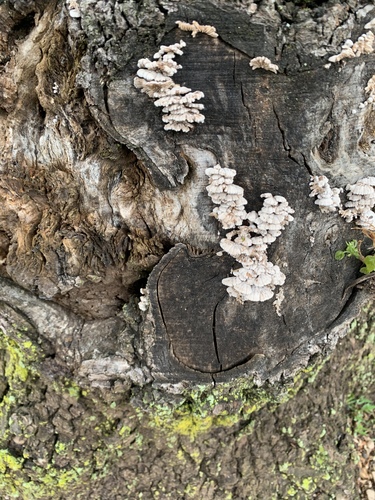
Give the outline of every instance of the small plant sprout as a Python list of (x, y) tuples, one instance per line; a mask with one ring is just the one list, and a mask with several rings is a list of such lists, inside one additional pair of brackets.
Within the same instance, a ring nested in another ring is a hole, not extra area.
[(347, 402), (349, 408), (353, 416), (354, 429), (354, 436), (364, 436), (368, 435), (371, 430), (374, 423), (375, 405), (373, 401), (363, 396), (358, 397), (353, 394), (348, 397)]
[[(365, 265), (359, 269), (361, 273), (367, 275), (375, 271), (375, 256), (373, 252), (365, 256), (362, 253), (361, 248), (362, 244), (362, 240), (352, 240), (348, 242), (347, 241), (345, 250), (340, 250), (335, 253), (335, 260), (341, 260), (347, 257), (353, 257), (361, 261)], [(372, 251), (375, 250), (374, 244), (375, 238), (375, 231), (371, 235), (367, 230), (364, 234), (372, 239)]]

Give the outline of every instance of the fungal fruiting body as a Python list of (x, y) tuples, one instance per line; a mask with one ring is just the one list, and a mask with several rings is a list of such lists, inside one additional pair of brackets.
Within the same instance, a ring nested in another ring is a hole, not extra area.
[(247, 202), (243, 195), (244, 191), (241, 187), (233, 184), (233, 179), (236, 174), (235, 170), (227, 168), (223, 168), (219, 165), (206, 169), (206, 174), (209, 176), (210, 182), (206, 189), (213, 202), (219, 206), (213, 209), (212, 215), (219, 220), (224, 229), (234, 228), (241, 225), (246, 216), (246, 212), (244, 208)]
[(268, 71), (273, 71), (271, 72), (277, 73), (277, 72), (279, 68), (277, 65), (272, 63), (269, 58), (262, 56), (252, 58), (249, 64), (252, 68), (254, 70), (258, 68), (264, 69)]
[(197, 37), (195, 36), (199, 33), (207, 34), (208, 36), (216, 38), (218, 35), (215, 27), (208, 25), (200, 25), (197, 21), (193, 21), (192, 24), (187, 23), (182, 21), (176, 21), (176, 25), (177, 24), (179, 29), (183, 31), (190, 31), (192, 35), (192, 37)]
[(77, 0), (67, 0), (67, 9), (68, 7), (70, 17), (75, 18), (80, 18), (81, 16), (80, 10), (78, 5)]
[(221, 248), (243, 266), (232, 271), (233, 276), (223, 279), (222, 283), (227, 286), (227, 292), (241, 303), (248, 301), (260, 302), (265, 301), (273, 297), (275, 287), (283, 285), (285, 281), (285, 276), (277, 265), (272, 264), (267, 257), (267, 247), (281, 234), (281, 230), (294, 218), (290, 215), (294, 212), (290, 207), (284, 197), (268, 193), (261, 195), (264, 199), (263, 208), (258, 212), (253, 211), (248, 214), (244, 208), (247, 202), (243, 195), (243, 189), (232, 182), (237, 171), (217, 165), (205, 170), (209, 180), (209, 184), (206, 189), (213, 202), (218, 205), (211, 214), (220, 221), (224, 229), (233, 229), (220, 242)]
[(200, 112), (205, 105), (194, 102), (204, 97), (203, 92), (197, 91), (192, 92), (191, 88), (181, 86), (173, 81), (172, 77), (182, 66), (176, 63), (175, 56), (183, 54), (182, 48), (187, 45), (182, 39), (180, 42), (169, 46), (162, 45), (157, 53), (153, 54), (154, 62), (147, 58), (140, 59), (138, 62), (138, 68), (137, 75), (134, 80), (134, 86), (155, 100), (154, 105), (158, 107), (162, 107), (162, 120), (166, 124), (163, 129), (177, 131), (188, 132), (194, 127), (194, 123), (203, 123), (205, 118)]
[(150, 303), (149, 302), (149, 298), (147, 289), (143, 288), (141, 288), (140, 291), (141, 295), (139, 301), (138, 306), (140, 310), (146, 312), (149, 307)]
[(338, 62), (345, 58), (351, 58), (358, 57), (364, 54), (368, 54), (374, 52), (373, 44), (375, 38), (374, 34), (370, 30), (365, 34), (361, 35), (355, 43), (350, 39), (346, 40), (342, 47), (340, 54), (334, 55), (329, 58), (329, 62)]
[(311, 190), (310, 197), (317, 197), (315, 204), (319, 206), (320, 210), (324, 213), (333, 212), (341, 207), (341, 202), (339, 194), (342, 190), (338, 188), (331, 188), (327, 177), (323, 175), (319, 176), (311, 176), (310, 188)]
[(373, 209), (375, 205), (375, 177), (367, 177), (359, 180), (354, 184), (346, 186), (347, 193), (346, 194), (348, 200), (342, 208), (339, 194), (341, 190), (337, 188), (330, 189), (327, 177), (323, 176), (312, 176), (310, 184), (311, 192), (310, 196), (318, 196), (315, 202), (324, 213), (333, 212), (339, 209), (339, 214), (348, 222), (355, 221), (357, 225), (365, 229), (369, 229), (373, 230), (375, 226), (375, 213)]
[(352, 48), (353, 52), (354, 52), (356, 57), (358, 57), (363, 54), (369, 54), (373, 52), (374, 52), (374, 47), (373, 47), (375, 36), (372, 31), (368, 31), (367, 33), (362, 35), (358, 38), (357, 42), (355, 42)]
[(346, 186), (348, 192), (347, 195), (348, 200), (345, 204), (345, 209), (339, 213), (349, 222), (356, 220), (357, 225), (358, 225), (365, 229), (374, 229), (375, 225), (375, 214), (373, 210), (375, 203), (375, 177), (366, 177), (356, 182), (355, 184)]
[(346, 58), (354, 58), (355, 54), (352, 48), (354, 44), (349, 38), (342, 46), (342, 48), (340, 53), (333, 56), (329, 57), (329, 61), (332, 62), (338, 62), (343, 59)]
[(373, 75), (368, 81), (365, 90), (369, 95), (369, 96), (364, 102), (359, 104), (358, 108), (364, 108), (371, 104), (373, 108), (374, 107), (375, 97), (375, 75)]
[(374, 18), (364, 26), (365, 29), (369, 29), (370, 30), (375, 28), (375, 18)]

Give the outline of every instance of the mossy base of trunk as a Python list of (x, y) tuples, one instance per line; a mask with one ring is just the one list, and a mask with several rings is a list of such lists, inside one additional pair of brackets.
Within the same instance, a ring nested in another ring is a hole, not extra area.
[(0, 494), (6, 498), (40, 499), (56, 498), (163, 499), (298, 498), (359, 498), (354, 436), (374, 435), (374, 416), (367, 411), (363, 400), (373, 400), (374, 386), (375, 324), (370, 312), (368, 321), (354, 323), (351, 333), (343, 340), (329, 360), (318, 360), (313, 367), (300, 373), (289, 387), (274, 386), (258, 389), (244, 379), (214, 387), (199, 387), (184, 396), (172, 397), (152, 388), (132, 393), (83, 389), (65, 377), (52, 375), (47, 368), (51, 362), (38, 353), (38, 346), (27, 339), (25, 329), (7, 330), (8, 335), (2, 334), (0, 342), (2, 383), (0, 461)]

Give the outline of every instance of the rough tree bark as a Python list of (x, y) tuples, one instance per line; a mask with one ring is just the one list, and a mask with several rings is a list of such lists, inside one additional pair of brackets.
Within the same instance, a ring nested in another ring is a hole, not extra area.
[[(139, 498), (272, 498), (286, 498), (292, 475), (296, 490), (330, 499), (331, 487), (347, 498), (357, 498), (352, 471), (319, 493), (316, 480), (302, 488), (299, 473), (285, 473), (272, 491), (260, 471), (264, 462), (245, 462), (250, 438), (240, 429), (248, 427), (251, 412), (287, 390), (285, 383), (320, 355), (330, 354), (369, 297), (368, 288), (344, 290), (358, 275), (358, 266), (351, 260), (336, 262), (333, 255), (358, 233), (336, 213), (322, 214), (309, 196), (310, 175), (327, 175), (335, 187), (343, 187), (375, 172), (373, 108), (355, 113), (366, 98), (364, 87), (375, 72), (374, 54), (329, 64), (328, 57), (339, 52), (345, 39), (357, 40), (375, 14), (374, 5), (360, 0), (287, 2), (275, 0), (241, 1), (99, 0), (7, 0), (0, 5), (0, 101), (1, 153), (0, 264), (1, 336), (0, 344), (1, 448), (2, 494), (22, 498)], [(205, 169), (217, 163), (236, 170), (236, 183), (244, 188), (248, 210), (260, 210), (262, 192), (285, 196), (295, 211), (294, 220), (267, 252), (271, 261), (287, 276), (279, 315), (272, 301), (240, 303), (228, 295), (221, 280), (228, 276), (236, 261), (219, 253), (220, 227), (211, 214), (213, 205), (206, 191)], [(187, 43), (175, 81), (204, 93), (205, 121), (188, 133), (164, 131), (160, 109), (133, 85), (139, 58), (151, 58), (161, 44), (167, 45), (183, 39)], [(200, 33), (194, 38), (177, 28), (176, 20), (214, 25), (220, 37), (214, 39)], [(218, 481), (208, 458), (218, 456), (218, 438), (229, 445), (227, 455), (220, 458), (227, 472)], [(249, 61), (256, 56), (266, 56), (279, 66), (278, 74), (250, 68)], [(200, 449), (199, 468), (191, 443), (198, 432), (205, 432), (205, 450)], [(137, 307), (143, 288), (150, 304), (145, 312)], [(260, 473), (260, 481), (243, 480), (251, 470)], [(235, 447), (224, 430), (235, 425)], [(179, 455), (167, 455), (180, 435)], [(172, 433), (164, 443), (154, 426)], [(248, 469), (233, 469), (235, 455)], [(185, 474), (173, 461), (184, 460)]]

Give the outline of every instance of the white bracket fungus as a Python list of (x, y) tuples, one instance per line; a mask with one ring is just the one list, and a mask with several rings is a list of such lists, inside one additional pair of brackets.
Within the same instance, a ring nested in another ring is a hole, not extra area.
[(182, 21), (176, 21), (176, 25), (177, 24), (179, 29), (183, 31), (191, 31), (192, 37), (196, 37), (197, 33), (202, 33), (206, 34), (211, 37), (216, 38), (219, 36), (216, 31), (216, 28), (212, 26), (208, 25), (200, 25), (197, 21), (193, 21), (192, 24), (187, 23)]
[(357, 225), (358, 225), (365, 229), (374, 229), (375, 225), (375, 214), (373, 210), (375, 203), (375, 177), (366, 177), (356, 182), (355, 184), (346, 186), (348, 191), (347, 196), (348, 200), (345, 204), (345, 210), (340, 211), (340, 215), (350, 222), (355, 218)]
[(241, 187), (233, 184), (233, 179), (236, 174), (235, 170), (227, 168), (223, 168), (219, 165), (206, 169), (206, 173), (209, 177), (209, 184), (206, 189), (213, 202), (219, 206), (214, 209), (211, 215), (217, 218), (225, 229), (234, 228), (241, 225), (247, 214), (244, 208), (247, 202), (243, 195), (244, 191)]
[(365, 91), (371, 95), (369, 96), (375, 98), (375, 75), (373, 75), (369, 80), (367, 83), (367, 86), (365, 87)]
[(143, 288), (141, 288), (140, 291), (141, 294), (140, 299), (138, 305), (139, 309), (144, 312), (148, 310), (150, 303), (150, 301), (147, 289)]
[(269, 58), (262, 56), (252, 58), (249, 64), (252, 69), (254, 70), (259, 68), (264, 69), (268, 71), (273, 71), (271, 72), (277, 73), (277, 72), (279, 68), (276, 64), (271, 63), (270, 59), (267, 59)]
[(368, 177), (361, 179), (354, 184), (346, 186), (348, 200), (342, 209), (339, 196), (340, 190), (336, 188), (331, 189), (329, 185), (328, 180), (325, 176), (312, 176), (310, 184), (311, 190), (310, 196), (318, 196), (315, 202), (323, 212), (332, 212), (339, 208), (339, 214), (348, 222), (355, 220), (357, 225), (365, 229), (375, 230), (375, 213), (373, 209), (375, 205), (375, 177)]
[(370, 31), (365, 34), (361, 35), (354, 44), (350, 39), (346, 40), (342, 47), (342, 51), (338, 54), (330, 57), (329, 60), (331, 62), (338, 62), (345, 58), (352, 58), (361, 56), (363, 54), (368, 54), (374, 52), (373, 44), (375, 37), (373, 33)]
[(375, 18), (372, 19), (372, 20), (367, 23), (364, 27), (366, 29), (370, 30), (374, 28), (375, 28)]
[(285, 276), (278, 267), (267, 260), (267, 248), (270, 243), (274, 242), (288, 223), (294, 219), (291, 215), (294, 211), (290, 207), (284, 197), (266, 193), (261, 195), (264, 199), (263, 207), (258, 213), (254, 211), (247, 214), (244, 208), (247, 202), (243, 195), (243, 189), (232, 182), (237, 171), (217, 165), (206, 170), (206, 174), (209, 178), (209, 184), (206, 189), (213, 202), (219, 206), (212, 213), (221, 223), (224, 229), (235, 228), (219, 241), (221, 248), (243, 266), (232, 271), (233, 276), (222, 280), (223, 284), (227, 286), (227, 292), (241, 303), (248, 301), (260, 302), (265, 301), (273, 297), (275, 287), (283, 285), (285, 281)]
[(281, 309), (281, 305), (283, 301), (285, 298), (283, 289), (281, 288), (277, 294), (275, 296), (275, 300), (273, 303), (274, 308), (275, 306), (276, 314), (280, 317), (282, 316)]
[(67, 9), (68, 7), (70, 17), (75, 18), (80, 18), (81, 16), (80, 10), (79, 7), (77, 0), (67, 0)]
[(369, 80), (365, 88), (366, 93), (369, 93), (369, 97), (362, 103), (360, 103), (358, 107), (362, 109), (371, 104), (373, 109), (374, 108), (375, 96), (375, 75), (373, 75)]
[(311, 176), (310, 188), (311, 190), (310, 197), (317, 197), (315, 204), (319, 206), (320, 210), (324, 213), (333, 212), (337, 209), (341, 207), (341, 202), (339, 194), (343, 189), (334, 188), (332, 189), (329, 184), (328, 178), (323, 175), (321, 176)]
[(204, 123), (205, 116), (199, 112), (204, 108), (204, 104), (199, 104), (194, 102), (204, 97), (203, 92), (198, 91), (192, 92), (191, 88), (181, 86), (173, 81), (172, 77), (182, 66), (177, 64), (173, 57), (183, 54), (182, 48), (186, 46), (185, 42), (181, 40), (180, 42), (169, 46), (162, 45), (157, 53), (153, 54), (154, 62), (147, 58), (143, 58), (138, 61), (138, 68), (137, 75), (134, 80), (134, 86), (139, 89), (150, 97), (156, 99), (154, 105), (162, 108), (164, 127), (165, 130), (188, 132), (194, 127), (193, 123)]

